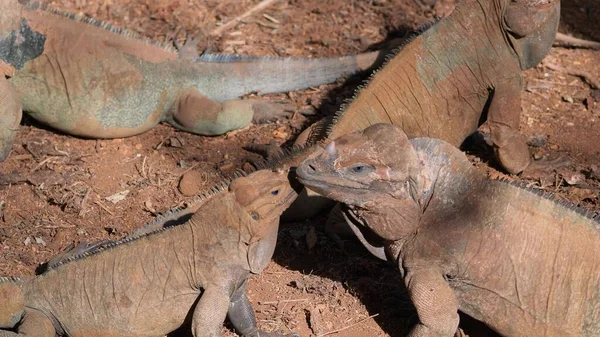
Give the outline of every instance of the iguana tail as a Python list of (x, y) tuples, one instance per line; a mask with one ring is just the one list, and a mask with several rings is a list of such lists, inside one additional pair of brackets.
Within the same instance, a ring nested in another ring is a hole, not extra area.
[(25, 307), (24, 296), (20, 286), (21, 280), (15, 277), (0, 277), (0, 303), (3, 303), (0, 307), (0, 329), (9, 329), (15, 327), (19, 322), (23, 316)]
[(384, 52), (377, 51), (357, 55), (334, 58), (319, 58), (315, 59), (303, 58), (288, 58), (233, 55), (203, 55), (194, 60), (197, 63), (205, 63), (213, 70), (222, 66), (221, 71), (228, 75), (227, 96), (235, 98), (250, 92), (270, 93), (296, 90), (333, 82), (341, 77), (351, 75), (377, 66), (379, 61), (383, 62)]

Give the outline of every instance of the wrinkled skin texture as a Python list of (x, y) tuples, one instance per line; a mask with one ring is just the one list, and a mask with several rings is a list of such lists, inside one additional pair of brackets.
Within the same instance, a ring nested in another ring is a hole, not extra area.
[(409, 141), (405, 133), (393, 125), (377, 124), (362, 131), (344, 136), (327, 145), (322, 153), (306, 159), (297, 169), (298, 179), (310, 189), (344, 204), (344, 215), (365, 246), (377, 256), (397, 264), (420, 320), (408, 336), (454, 336), (459, 323), (458, 309), (486, 324), (503, 336), (598, 336), (600, 328), (600, 224), (595, 220), (534, 191), (505, 182), (489, 180), (474, 169), (464, 154), (450, 144), (432, 138), (417, 138)]
[(262, 271), (269, 262), (275, 247), (280, 214), (293, 201), (297, 194), (290, 184), (286, 173), (262, 170), (233, 181), (228, 189), (212, 196), (183, 224), (104, 247), (91, 251), (88, 255), (55, 267), (36, 277), (20, 282), (0, 279), (0, 294), (3, 305), (0, 309), (0, 319), (1, 337), (23, 336), (52, 337), (56, 334), (70, 336), (162, 336), (180, 327), (190, 317), (193, 336), (220, 336), (223, 322), (227, 316), (237, 331), (243, 336), (254, 337), (264, 336), (281, 337), (280, 333), (268, 333), (257, 329), (253, 311), (245, 292), (247, 278)]
[[(206, 55), (192, 62), (187, 51), (181, 55), (152, 41), (137, 37), (128, 32), (114, 33), (101, 27), (101, 23), (87, 23), (32, 5), (19, 5), (17, 1), (2, 0), (0, 4), (0, 69), (6, 74), (12, 68), (9, 81), (19, 94), (24, 111), (37, 120), (66, 133), (78, 136), (94, 138), (111, 138), (132, 136), (146, 131), (164, 121), (182, 130), (203, 135), (217, 135), (247, 126), (251, 122), (259, 123), (271, 121), (290, 115), (289, 106), (280, 102), (270, 102), (262, 100), (240, 100), (239, 96), (256, 91), (263, 93), (288, 91), (331, 82), (344, 75), (352, 74), (370, 67), (379, 55), (375, 52), (354, 56), (318, 60)], [(8, 122), (0, 121), (0, 127)]]

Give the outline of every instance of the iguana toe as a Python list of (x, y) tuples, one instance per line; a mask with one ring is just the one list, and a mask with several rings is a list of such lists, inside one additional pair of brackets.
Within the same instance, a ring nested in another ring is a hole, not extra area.
[(287, 102), (283, 101), (273, 101), (255, 100), (251, 100), (252, 105), (252, 109), (254, 113), (252, 119), (253, 123), (259, 124), (277, 121), (278, 120), (289, 117), (292, 115), (296, 108), (291, 104)]
[(568, 166), (573, 162), (569, 158), (560, 156), (552, 159), (546, 159), (532, 160), (525, 170), (522, 172), (526, 173), (536, 171), (551, 171), (560, 168)]

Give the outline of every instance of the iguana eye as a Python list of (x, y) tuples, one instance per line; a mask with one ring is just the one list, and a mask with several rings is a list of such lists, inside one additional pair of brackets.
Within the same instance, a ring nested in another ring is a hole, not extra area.
[(256, 212), (254, 211), (250, 213), (251, 216), (253, 220), (258, 220), (260, 219), (260, 215)]
[(271, 191), (271, 195), (273, 196), (277, 196), (279, 194), (279, 190), (278, 189), (276, 190)]
[(357, 164), (349, 168), (352, 173), (357, 174), (365, 174), (373, 171), (374, 169), (375, 168), (370, 165), (364, 164)]

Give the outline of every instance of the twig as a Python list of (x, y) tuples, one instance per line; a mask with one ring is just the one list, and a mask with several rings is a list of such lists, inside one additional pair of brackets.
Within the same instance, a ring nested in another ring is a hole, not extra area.
[(290, 299), (286, 300), (270, 301), (259, 301), (258, 304), (261, 305), (269, 305), (282, 303), (297, 302), (301, 302), (309, 300), (305, 298), (303, 299)]
[(590, 74), (585, 71), (568, 68), (563, 67), (548, 61), (543, 61), (543, 65), (552, 70), (564, 72), (570, 75), (579, 77), (589, 84), (592, 88), (596, 89), (600, 89), (600, 82), (594, 79)]
[(97, 199), (94, 203), (101, 207), (101, 208), (107, 212), (111, 215), (114, 216), (114, 213), (108, 209), (105, 205), (100, 202), (101, 201)]
[(244, 13), (238, 16), (230, 21), (215, 29), (209, 34), (213, 36), (222, 35), (223, 32), (235, 26), (242, 20), (270, 6), (279, 0), (264, 0), (259, 3)]
[(582, 48), (600, 50), (600, 43), (598, 42), (580, 39), (561, 33), (557, 33), (556, 36), (554, 45)]
[(379, 315), (379, 313), (377, 313), (363, 319), (353, 324), (343, 327), (339, 329), (328, 332), (325, 333), (317, 336), (317, 337), (321, 337), (329, 335), (338, 333), (345, 330), (349, 329), (362, 323)]

